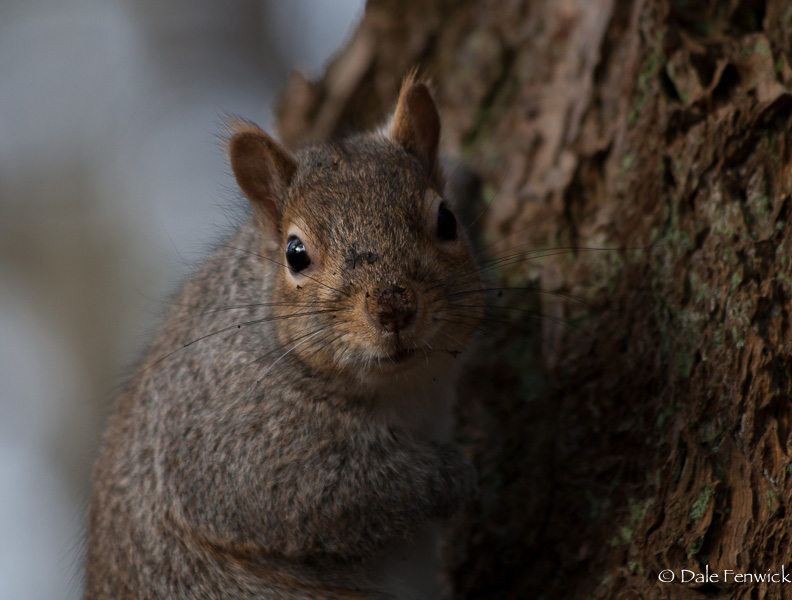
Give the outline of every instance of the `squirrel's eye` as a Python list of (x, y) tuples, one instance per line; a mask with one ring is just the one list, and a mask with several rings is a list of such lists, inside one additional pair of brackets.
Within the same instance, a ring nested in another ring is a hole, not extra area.
[(305, 246), (299, 238), (295, 237), (291, 237), (288, 241), (286, 251), (286, 257), (289, 267), (296, 272), (300, 272), (309, 266), (311, 262), (306, 250)]
[(457, 225), (456, 220), (452, 212), (443, 204), (441, 204), (438, 209), (437, 224), (437, 234), (440, 239), (448, 241), (454, 241), (457, 237)]

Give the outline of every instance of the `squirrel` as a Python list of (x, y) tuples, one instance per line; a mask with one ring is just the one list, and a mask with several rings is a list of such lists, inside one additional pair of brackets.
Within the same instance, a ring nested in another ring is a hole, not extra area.
[(231, 121), (226, 143), (233, 175), (253, 209), (232, 236), (188, 279), (138, 370), (117, 402), (95, 466), (88, 514), (84, 598), (318, 599), (431, 598), (439, 596), (435, 560), (439, 524), (470, 502), (478, 490), (474, 467), (451, 441), (455, 381), (484, 313), (459, 299), (483, 287), (481, 273), (446, 187), (438, 153), (441, 120), (427, 83), (407, 77), (390, 120), (383, 128), (327, 143), (316, 143), (290, 153), (254, 124), (240, 119)]

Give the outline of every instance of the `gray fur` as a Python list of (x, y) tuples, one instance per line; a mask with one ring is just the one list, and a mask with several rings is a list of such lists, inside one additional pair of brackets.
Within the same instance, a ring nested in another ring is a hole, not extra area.
[[(458, 360), (477, 324), (481, 312), (471, 309), (466, 319), (440, 321), (436, 315), (448, 314), (449, 292), (480, 287), (479, 274), (465, 240), (443, 246), (432, 239), (423, 198), (438, 182), (413, 155), (385, 137), (370, 134), (331, 145), (314, 146), (296, 154), (294, 178), (266, 188), (286, 190), (267, 214), (281, 213), (283, 223), (263, 224), (259, 217), (248, 220), (200, 269), (184, 287), (149, 352), (115, 408), (96, 467), (89, 511), (85, 598), (165, 598), (386, 598), (368, 571), (387, 546), (455, 513), (475, 491), (474, 469), (456, 447), (425, 431), (448, 414)], [(417, 290), (422, 321), (415, 333), (389, 337), (365, 320), (364, 295), (403, 281)], [(317, 264), (312, 278), (294, 286), (283, 264), (286, 228), (297, 217), (312, 233)], [(399, 369), (370, 354), (408, 350), (424, 353)], [(343, 269), (352, 245), (379, 258)]]

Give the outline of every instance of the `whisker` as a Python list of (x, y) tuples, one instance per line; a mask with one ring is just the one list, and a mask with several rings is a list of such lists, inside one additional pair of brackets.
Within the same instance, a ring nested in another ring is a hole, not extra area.
[(489, 199), (485, 201), (485, 208), (482, 209), (473, 221), (470, 222), (467, 227), (468, 230), (472, 230), (473, 225), (483, 216), (488, 212), (488, 207), (491, 206), (494, 200), (497, 196), (500, 191), (502, 186), (506, 179), (507, 173), (501, 179), (496, 188)]
[[(228, 245), (223, 245), (223, 247), (246, 253), (271, 262), (282, 267), (288, 268), (285, 264), (266, 256), (249, 250)], [(322, 286), (332, 290), (342, 295), (341, 291), (319, 280), (304, 273), (301, 273), (302, 276), (315, 282)]]
[(273, 368), (284, 358), (299, 347), (320, 333), (332, 327), (334, 324), (330, 324), (321, 328), (310, 334), (306, 334), (297, 339), (305, 338), (295, 344), (276, 359), (261, 375), (256, 382), (256, 384), (260, 383)]
[(331, 364), (331, 372), (340, 371), (341, 362), (346, 355), (350, 350), (349, 346), (344, 346), (342, 352), (340, 356), (333, 356), (333, 361)]
[(563, 319), (528, 309), (516, 307), (502, 306), (474, 305), (465, 304), (463, 305), (448, 305), (448, 308), (456, 309), (465, 308), (484, 308), (490, 310), (498, 310), (513, 311), (528, 315), (535, 318), (548, 320), (562, 325), (566, 327), (577, 331), (581, 331), (580, 329), (572, 325)]
[[(454, 319), (444, 318), (436, 318), (436, 320), (447, 322), (455, 325), (459, 325), (459, 319), (475, 320), (478, 332), (483, 337), (489, 337), (499, 332), (502, 333), (505, 327), (519, 331), (527, 338), (535, 338), (539, 343), (553, 351), (556, 351), (556, 347), (544, 336), (540, 334), (536, 329), (530, 329), (518, 323), (511, 319), (504, 319), (493, 317), (472, 318), (464, 315), (452, 315)], [(487, 330), (486, 334), (481, 330)], [(542, 319), (538, 316), (537, 319)]]
[[(274, 308), (282, 306), (287, 306), (297, 308), (320, 308), (330, 310), (348, 310), (343, 308), (338, 308), (331, 303), (317, 301), (313, 302), (274, 302), (245, 304), (214, 307), (191, 314), (181, 319), (177, 319), (172, 322), (177, 323), (184, 323), (203, 316), (234, 310), (252, 309), (259, 308)], [(189, 308), (189, 305), (180, 304), (180, 306)]]
[(452, 297), (473, 295), (483, 293), (496, 292), (499, 298), (502, 292), (510, 292), (514, 291), (525, 292), (529, 292), (559, 297), (570, 301), (588, 308), (592, 307), (590, 303), (581, 297), (561, 292), (553, 291), (535, 287), (494, 287), (480, 289), (464, 290), (450, 293), (445, 296), (446, 300)]
[[(294, 345), (285, 352), (274, 362), (269, 367), (259, 378), (250, 384), (249, 389), (245, 397), (245, 400), (249, 399), (257, 386), (276, 363), (303, 343), (312, 337), (324, 330), (333, 326), (334, 323), (313, 332), (306, 333), (296, 337), (289, 341), (286, 345), (291, 344)], [(283, 349), (283, 346), (278, 345), (270, 351), (260, 355), (253, 359), (245, 363), (231, 365), (229, 369), (229, 373), (234, 372), (238, 373), (258, 363)], [(222, 387), (216, 391), (213, 398), (219, 396), (223, 391)]]
[[(310, 354), (306, 356), (306, 360), (310, 359), (318, 353), (346, 335), (346, 332), (342, 332), (331, 339), (328, 339), (329, 335), (318, 340), (319, 344), (317, 348)], [(305, 349), (308, 349), (314, 346), (316, 342), (310, 345)], [(334, 326), (344, 322), (334, 322), (333, 325)]]
[(479, 329), (483, 328), (488, 325), (509, 326), (517, 329), (527, 335), (531, 335), (536, 332), (528, 329), (509, 320), (486, 316), (482, 317), (473, 317), (469, 315), (457, 314), (448, 315), (454, 318), (440, 317), (434, 317), (436, 321), (446, 322), (457, 326), (462, 324), (468, 327)]
[(150, 364), (145, 366), (142, 370), (145, 371), (150, 369), (172, 356), (176, 353), (197, 343), (219, 334), (241, 330), (242, 328), (263, 323), (305, 316), (338, 312), (342, 312), (349, 309), (345, 308), (337, 308), (317, 311), (294, 313), (287, 315), (272, 315), (258, 319), (238, 323), (215, 330), (192, 340), (181, 345), (168, 352)]
[[(296, 342), (291, 347), (280, 355), (275, 361), (271, 363), (259, 377), (255, 381), (250, 384), (248, 392), (245, 397), (246, 402), (254, 392), (256, 388), (272, 369), (284, 358), (300, 346), (309, 341), (314, 337), (323, 331), (332, 327), (333, 323), (311, 333), (300, 335), (289, 343)], [(262, 355), (245, 365), (246, 368), (270, 356), (274, 352), (270, 352)], [(277, 348), (281, 349), (282, 347)]]
[(438, 332), (444, 335), (451, 340), (456, 343), (459, 348), (463, 348), (465, 345), (456, 338), (447, 332), (446, 332), (441, 329)]
[(657, 247), (658, 243), (647, 246), (625, 247), (601, 247), (565, 246), (549, 247), (513, 253), (507, 255), (497, 256), (505, 252), (509, 252), (517, 248), (532, 244), (529, 242), (505, 249), (491, 257), (484, 259), (481, 265), (472, 264), (452, 270), (444, 278), (426, 290), (431, 291), (463, 277), (477, 277), (483, 273), (533, 260), (560, 255), (570, 254), (578, 252), (608, 252), (638, 250), (645, 250)]
[(579, 252), (611, 252), (621, 250), (620, 248), (571, 247), (557, 247), (553, 248), (547, 248), (504, 256), (491, 259), (481, 267), (485, 271), (543, 258), (560, 255), (573, 254)]
[[(323, 301), (318, 300), (314, 301), (295, 301), (273, 302), (250, 303), (210, 307), (199, 314), (209, 314), (220, 311), (231, 310), (257, 308), (264, 308), (282, 306), (294, 306), (307, 307), (321, 305), (325, 302), (333, 302), (331, 301)], [(173, 304), (179, 306), (186, 308), (191, 308), (198, 309), (198, 306), (183, 304), (177, 304)]]

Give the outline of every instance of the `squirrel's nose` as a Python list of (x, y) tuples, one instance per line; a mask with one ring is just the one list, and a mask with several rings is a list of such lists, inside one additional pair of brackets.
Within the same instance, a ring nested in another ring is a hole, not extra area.
[(415, 320), (417, 309), (416, 296), (412, 289), (396, 285), (388, 285), (375, 294), (367, 297), (366, 307), (375, 324), (388, 333), (397, 334), (411, 326)]

